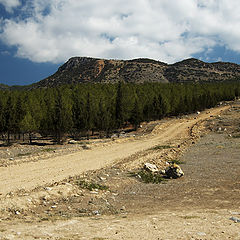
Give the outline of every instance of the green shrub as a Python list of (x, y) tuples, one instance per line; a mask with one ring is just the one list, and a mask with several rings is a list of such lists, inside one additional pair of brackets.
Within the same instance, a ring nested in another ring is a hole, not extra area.
[(160, 150), (172, 148), (172, 146), (168, 145), (159, 145), (155, 146), (149, 149), (152, 150)]
[(168, 162), (172, 163), (170, 164), (174, 164), (174, 163), (178, 165), (186, 163), (180, 160), (175, 159)]
[(79, 187), (87, 189), (91, 191), (95, 189), (104, 190), (106, 190), (110, 187), (107, 187), (107, 186), (96, 183), (91, 182), (87, 182), (84, 180), (80, 180), (80, 179), (76, 181), (76, 183)]
[(137, 173), (133, 173), (131, 174), (132, 176), (140, 178), (142, 182), (147, 183), (152, 183), (156, 184), (160, 183), (164, 183), (166, 180), (163, 176), (159, 174), (155, 174), (147, 171), (146, 170), (142, 170)]

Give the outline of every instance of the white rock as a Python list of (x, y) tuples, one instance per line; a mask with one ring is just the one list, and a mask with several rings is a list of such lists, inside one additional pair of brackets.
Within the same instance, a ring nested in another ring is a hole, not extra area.
[(15, 213), (16, 215), (20, 215), (20, 212), (19, 211), (15, 211)]
[(230, 211), (231, 214), (234, 215), (240, 215), (240, 212), (234, 212)]
[(91, 194), (98, 194), (98, 192), (94, 191), (90, 191)]
[(236, 223), (240, 223), (240, 218), (232, 217), (229, 219), (233, 221)]
[(166, 174), (166, 171), (164, 170), (160, 170), (161, 175), (162, 174)]
[(96, 215), (100, 215), (100, 212), (97, 210), (92, 212), (94, 213), (92, 214)]
[(78, 142), (74, 140), (71, 140), (67, 142), (70, 144), (77, 144)]
[(149, 163), (145, 163), (144, 165), (144, 169), (145, 169), (149, 171), (154, 173), (159, 171), (158, 170), (158, 169), (156, 165)]

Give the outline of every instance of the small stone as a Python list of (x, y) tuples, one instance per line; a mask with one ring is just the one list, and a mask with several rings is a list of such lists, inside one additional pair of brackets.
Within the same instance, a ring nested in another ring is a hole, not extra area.
[(15, 213), (16, 215), (20, 215), (20, 212), (19, 211), (15, 211)]
[(71, 140), (67, 142), (70, 144), (77, 144), (78, 142), (74, 140)]
[(160, 170), (160, 174), (166, 174), (166, 171), (164, 170)]
[(240, 215), (240, 212), (229, 212), (233, 215)]
[(51, 191), (53, 189), (49, 187), (45, 187), (46, 192), (47, 191)]
[(92, 191), (89, 193), (94, 194), (98, 194), (98, 192), (96, 191)]
[(202, 236), (206, 236), (206, 233), (202, 232), (198, 232), (197, 235)]
[(92, 214), (96, 215), (100, 215), (100, 212), (97, 210), (92, 212), (94, 213)]
[(119, 209), (122, 211), (125, 211), (126, 210), (125, 206), (123, 206)]
[(103, 177), (98, 177), (101, 181), (105, 181), (107, 179)]
[(58, 206), (55, 205), (51, 206), (51, 208), (58, 208), (56, 207)]
[(240, 223), (240, 218), (232, 217), (229, 219), (233, 221), (236, 223)]

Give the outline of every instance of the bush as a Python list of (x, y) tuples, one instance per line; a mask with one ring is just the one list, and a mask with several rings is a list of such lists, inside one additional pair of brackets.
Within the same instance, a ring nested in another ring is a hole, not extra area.
[(84, 181), (86, 180), (77, 180), (76, 183), (79, 187), (87, 189), (91, 191), (95, 189), (103, 190), (107, 190), (108, 188), (107, 186), (96, 183), (90, 182), (91, 183)]
[(141, 170), (141, 171), (137, 173), (133, 173), (132, 176), (136, 177), (141, 179), (142, 182), (147, 183), (153, 183), (155, 184), (164, 183), (166, 180), (163, 176), (158, 173), (156, 174), (157, 173), (152, 173), (148, 171), (144, 170)]

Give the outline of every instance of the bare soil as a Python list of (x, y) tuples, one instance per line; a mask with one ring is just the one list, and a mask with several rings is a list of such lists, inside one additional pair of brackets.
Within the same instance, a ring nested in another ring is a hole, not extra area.
[[(207, 110), (198, 115), (194, 114), (178, 118), (167, 119), (147, 125), (133, 136), (129, 136), (121, 139), (103, 140), (93, 143), (87, 143), (88, 148), (82, 149), (82, 143), (72, 146), (56, 147), (54, 151), (43, 152), (43, 157), (36, 148), (31, 154), (19, 157), (15, 146), (8, 149), (9, 154), (15, 154), (13, 159), (1, 158), (4, 167), (0, 167), (0, 207), (1, 211), (0, 234), (0, 239), (175, 239), (240, 239), (240, 223), (234, 223), (229, 217), (240, 218), (240, 136), (239, 132), (240, 120), (240, 102), (235, 102)], [(156, 164), (160, 169), (164, 169), (170, 160), (178, 160), (185, 174), (181, 179), (167, 180), (160, 184), (144, 184), (139, 177), (134, 177), (132, 173), (137, 173), (142, 167), (144, 163), (149, 162)], [(148, 127), (155, 126), (151, 134), (143, 134)]]

